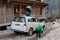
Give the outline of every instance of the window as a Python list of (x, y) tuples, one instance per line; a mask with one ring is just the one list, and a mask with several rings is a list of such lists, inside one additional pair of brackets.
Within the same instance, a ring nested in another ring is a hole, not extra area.
[(35, 22), (37, 21), (36, 18), (32, 18), (32, 21)]
[(35, 18), (30, 18), (29, 17), (28, 22), (37, 22), (37, 19)]
[(15, 22), (25, 22), (25, 18), (23, 17), (16, 17), (12, 20)]
[(30, 18), (29, 17), (28, 22), (32, 22), (32, 19)]
[(40, 22), (38, 18), (37, 21), (38, 22)]

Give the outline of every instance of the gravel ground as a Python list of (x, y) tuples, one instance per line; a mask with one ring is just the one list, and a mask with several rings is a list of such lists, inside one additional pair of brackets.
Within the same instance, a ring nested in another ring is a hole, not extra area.
[(55, 30), (51, 31), (45, 36), (39, 39), (40, 40), (60, 40), (60, 28), (56, 28), (58, 29), (53, 29)]
[[(43, 34), (43, 37), (42, 37), (37, 40), (60, 40), (60, 20), (59, 22), (55, 21), (51, 23), (49, 22), (48, 24), (47, 22), (46, 29)], [(54, 23), (54, 24), (53, 25), (53, 23)], [(51, 27), (48, 27), (49, 26)]]

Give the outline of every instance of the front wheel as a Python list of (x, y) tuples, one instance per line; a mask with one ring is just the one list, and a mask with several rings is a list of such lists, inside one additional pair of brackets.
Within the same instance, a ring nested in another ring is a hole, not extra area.
[(28, 33), (29, 36), (33, 35), (33, 29), (30, 29)]

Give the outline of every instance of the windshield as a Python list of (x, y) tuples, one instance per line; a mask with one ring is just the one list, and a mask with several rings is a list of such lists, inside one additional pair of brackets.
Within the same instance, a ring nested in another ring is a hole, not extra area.
[(23, 17), (16, 17), (12, 20), (15, 22), (25, 22), (25, 18)]

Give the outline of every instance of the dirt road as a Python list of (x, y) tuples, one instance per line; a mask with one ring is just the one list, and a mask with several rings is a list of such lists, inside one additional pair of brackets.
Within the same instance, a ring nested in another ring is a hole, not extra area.
[[(60, 33), (59, 31), (60, 31), (60, 28), (55, 30), (55, 27), (52, 28), (52, 29), (51, 28), (52, 27), (52, 24), (51, 23), (48, 23), (46, 24), (46, 30), (44, 32), (42, 36), (42, 38), (39, 39), (37, 39), (36, 36), (35, 36), (36, 34), (33, 35), (33, 36), (27, 36), (25, 33), (15, 34), (12, 30), (10, 30), (10, 27), (7, 28), (7, 30), (4, 30), (4, 31), (0, 31), (0, 40), (52, 40), (53, 39), (54, 40), (54, 38), (57, 38), (58, 37), (58, 39), (60, 34), (59, 34)], [(58, 28), (57, 26), (56, 28)], [(57, 37), (54, 37), (57, 36)], [(56, 33), (58, 33), (56, 34)], [(52, 29), (53, 29), (53, 30)], [(52, 31), (51, 30), (52, 30)], [(55, 35), (55, 36), (54, 36)]]

